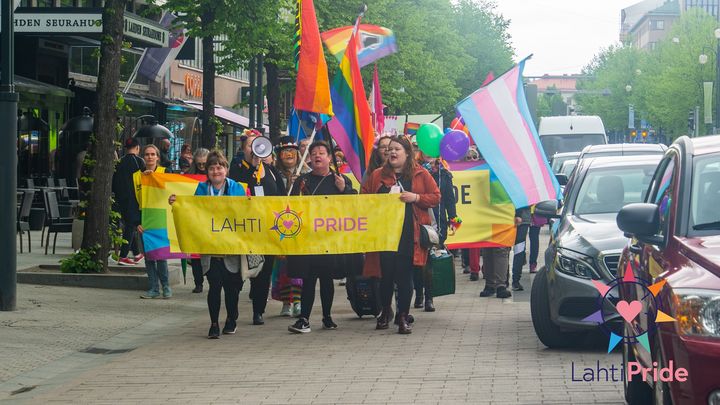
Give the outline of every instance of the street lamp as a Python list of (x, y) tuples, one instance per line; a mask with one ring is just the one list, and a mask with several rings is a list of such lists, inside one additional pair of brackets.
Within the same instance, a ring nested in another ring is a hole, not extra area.
[(135, 121), (139, 120), (143, 120), (143, 122), (148, 122), (151, 124), (140, 127), (135, 133), (132, 137), (139, 138), (157, 138), (161, 139), (164, 138), (166, 139), (173, 138), (172, 132), (167, 128), (157, 123), (157, 121), (155, 117), (151, 115), (142, 115), (144, 116), (137, 117)]

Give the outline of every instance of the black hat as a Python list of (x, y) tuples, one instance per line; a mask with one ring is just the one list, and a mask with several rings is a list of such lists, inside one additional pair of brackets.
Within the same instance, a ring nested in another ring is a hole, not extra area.
[(124, 143), (124, 147), (127, 149), (131, 149), (135, 147), (139, 146), (139, 142), (136, 138), (132, 137), (128, 138), (127, 138)]
[(285, 137), (281, 137), (279, 143), (274, 148), (278, 151), (282, 149), (289, 148), (295, 148), (293, 149), (299, 150), (297, 143), (296, 144), (291, 136), (283, 136)]

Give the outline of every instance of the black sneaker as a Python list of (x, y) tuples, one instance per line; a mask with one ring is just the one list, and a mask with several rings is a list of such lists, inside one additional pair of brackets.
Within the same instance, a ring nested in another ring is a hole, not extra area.
[(518, 282), (520, 281), (514, 281), (512, 284), (512, 291), (522, 291), (524, 290), (523, 286)]
[(211, 326), (208, 333), (208, 339), (219, 339), (220, 333), (219, 325), (217, 324), (211, 324)]
[(331, 317), (325, 317), (327, 318), (323, 318), (322, 322), (323, 326), (323, 329), (330, 330), (334, 330), (338, 328), (337, 324), (334, 323)]
[(310, 327), (309, 322), (308, 320), (302, 317), (300, 317), (294, 324), (288, 327), (288, 331), (295, 333), (307, 333), (311, 331)]
[(479, 274), (477, 273), (470, 273), (469, 281), (478, 281), (479, 279)]
[(480, 292), (479, 296), (482, 297), (487, 297), (491, 296), (496, 293), (496, 292), (495, 288), (490, 288), (486, 287), (485, 289)]
[(512, 296), (511, 292), (507, 290), (507, 288), (503, 286), (501, 286), (497, 288), (496, 297), (499, 298), (508, 298)]
[(231, 320), (227, 320), (222, 331), (222, 334), (235, 334), (237, 329), (236, 322)]

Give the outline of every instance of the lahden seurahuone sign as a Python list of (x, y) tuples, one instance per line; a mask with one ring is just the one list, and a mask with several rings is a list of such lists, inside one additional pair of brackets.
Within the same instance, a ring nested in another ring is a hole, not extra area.
[(288, 197), (236, 197), (178, 196), (171, 209), (177, 234), (177, 245), (171, 240), (170, 251), (211, 255), (252, 254), (287, 255), (357, 253), (377, 251), (397, 251), (403, 223), (405, 207), (397, 194), (379, 194), (375, 195), (343, 195)]

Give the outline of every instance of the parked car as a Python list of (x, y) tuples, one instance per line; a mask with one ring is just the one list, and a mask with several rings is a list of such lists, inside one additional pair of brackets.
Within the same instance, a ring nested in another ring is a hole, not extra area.
[(556, 117), (541, 117), (538, 132), (541, 144), (548, 158), (557, 153), (568, 152), (580, 152), (586, 145), (607, 144), (607, 139), (606, 132), (601, 118), (597, 116), (560, 116)]
[(556, 153), (552, 155), (550, 163), (552, 171), (555, 173), (560, 173), (560, 170), (563, 164), (568, 161), (577, 161), (578, 157), (580, 156), (580, 152), (572, 152)]
[[(634, 156), (630, 157), (596, 158), (585, 159), (578, 163), (573, 176), (574, 182), (565, 189), (565, 204), (558, 216), (555, 201), (542, 202), (536, 205), (535, 214), (552, 218), (560, 218), (552, 226), (551, 239), (545, 254), (545, 266), (536, 274), (531, 291), (531, 312), (534, 329), (541, 342), (551, 348), (567, 347), (578, 341), (587, 331), (598, 330), (597, 323), (583, 320), (598, 309), (598, 291), (592, 281), (599, 280), (607, 282), (615, 278), (620, 253), (628, 241), (617, 227), (615, 220), (618, 212), (627, 203), (643, 201), (645, 193), (661, 156)], [(615, 316), (608, 320), (615, 322), (621, 318)]]
[[(619, 289), (619, 297), (628, 302), (640, 300), (644, 306), (639, 316), (624, 324), (625, 333), (635, 335), (647, 330), (650, 352), (635, 345), (624, 345), (623, 360), (626, 368), (629, 362), (639, 362), (642, 367), (667, 367), (672, 360), (674, 369), (685, 368), (688, 374), (687, 381), (645, 382), (638, 378), (625, 382), (625, 397), (630, 404), (639, 404), (651, 399), (660, 404), (720, 404), (720, 136), (709, 136), (698, 138), (680, 137), (664, 155), (653, 178), (645, 203), (627, 205), (617, 216), (618, 227), (634, 238), (623, 252), (618, 276), (624, 276), (626, 266), (631, 262), (635, 278), (653, 283), (666, 282), (654, 299), (649, 300), (639, 293), (640, 287)], [(675, 318), (675, 322), (654, 323), (658, 309)]]
[(592, 157), (613, 156), (649, 155), (663, 155), (667, 149), (667, 145), (661, 144), (623, 143), (622, 143), (620, 144), (590, 145), (585, 147), (578, 158), (581, 159)]

